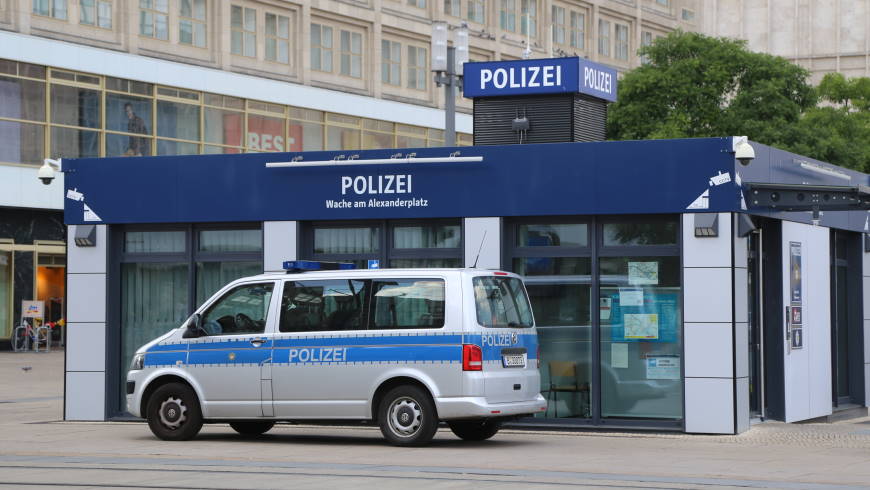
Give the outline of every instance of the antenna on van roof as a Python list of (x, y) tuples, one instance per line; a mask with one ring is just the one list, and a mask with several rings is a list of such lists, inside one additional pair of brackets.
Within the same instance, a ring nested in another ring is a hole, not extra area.
[(472, 268), (476, 268), (480, 255), (486, 236), (487, 232), (487, 230), (485, 230), (482, 238), (481, 241), (478, 252), (473, 265), (472, 264)]

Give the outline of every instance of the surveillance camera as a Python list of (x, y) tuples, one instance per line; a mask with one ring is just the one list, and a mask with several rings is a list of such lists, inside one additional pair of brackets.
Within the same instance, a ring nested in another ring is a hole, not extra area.
[(752, 146), (744, 139), (734, 145), (735, 157), (743, 166), (747, 166), (754, 160), (755, 156), (755, 152)]
[(47, 160), (38, 170), (37, 176), (42, 183), (46, 185), (50, 185), (55, 177), (55, 172)]

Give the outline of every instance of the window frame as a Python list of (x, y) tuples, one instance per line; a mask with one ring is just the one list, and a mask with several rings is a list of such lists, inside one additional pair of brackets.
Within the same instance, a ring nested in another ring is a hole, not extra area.
[[(31, 14), (46, 18), (49, 18), (57, 20), (65, 21), (69, 20), (69, 6), (66, 0), (45, 0), (45, 2), (47, 9), (46, 13), (37, 10), (37, 0), (32, 0), (31, 5)], [(57, 9), (61, 4), (64, 9)], [(62, 12), (62, 16), (56, 15), (60, 12)]]
[[(290, 49), (290, 42), (292, 38), (292, 16), (268, 11), (264, 13), (264, 60), (285, 65), (290, 65), (293, 58)], [(268, 45), (271, 40), (275, 43), (275, 59), (269, 58), (269, 52)], [(269, 34), (269, 16), (274, 17), (275, 27), (275, 34)], [(282, 18), (286, 21), (287, 27), (287, 33), (286, 37), (280, 36)], [(281, 60), (280, 57), (282, 42), (286, 49), (287, 60)]]
[[(202, 0), (203, 10), (203, 19), (196, 18), (196, 2), (199, 0), (189, 0), (191, 7), (191, 16), (186, 16), (182, 15), (181, 0), (178, 5), (178, 31), (179, 35), (178, 40), (178, 44), (200, 48), (208, 48), (208, 16), (209, 18), (208, 3), (206, 0)], [(188, 43), (183, 41), (181, 35), (183, 22), (190, 24), (192, 42)], [(201, 43), (198, 43), (199, 37), (196, 33), (196, 26), (201, 24), (203, 33)]]
[[(112, 31), (113, 29), (113, 18), (114, 14), (113, 3), (111, 0), (90, 0), (94, 4), (88, 8), (84, 4), (84, 0), (79, 0), (79, 25), (84, 25)], [(108, 25), (103, 25), (101, 22), (100, 9), (101, 6), (108, 6)], [(86, 9), (93, 9), (93, 15), (94, 23), (88, 23), (84, 21), (83, 14)]]
[[(158, 4), (161, 0), (139, 0), (138, 4), (139, 16), (139, 25), (138, 34), (140, 37), (162, 41), (170, 42), (170, 33), (171, 29), (170, 22), (170, 15), (171, 9), (169, 0), (166, 0), (166, 10), (164, 11), (157, 8)], [(166, 32), (166, 37), (160, 37), (158, 34), (156, 18), (163, 17), (165, 20)], [(152, 34), (146, 34), (143, 30), (143, 20), (149, 13), (151, 17), (151, 25)], [(149, 7), (143, 7), (143, 2), (148, 2)]]
[[(258, 33), (257, 29), (258, 19), (258, 10), (244, 5), (230, 4), (230, 34), (231, 38), (230, 47), (230, 51), (231, 55), (257, 59), (258, 51), (257, 45), (258, 41)], [(238, 34), (241, 44), (240, 52), (235, 52), (232, 40), (233, 34)], [(238, 27), (233, 25), (233, 13), (235, 9), (239, 9), (240, 15), (240, 23)], [(252, 12), (253, 22), (253, 30), (249, 30), (246, 25), (249, 12)], [(253, 45), (253, 49), (252, 54), (248, 54), (248, 49), (249, 45)], [(252, 36), (252, 39), (249, 44), (248, 38)]]

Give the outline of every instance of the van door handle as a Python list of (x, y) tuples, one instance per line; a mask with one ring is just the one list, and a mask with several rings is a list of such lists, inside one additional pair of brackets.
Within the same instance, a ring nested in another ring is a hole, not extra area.
[(262, 346), (266, 341), (265, 339), (254, 339), (250, 341), (253, 346), (258, 347)]

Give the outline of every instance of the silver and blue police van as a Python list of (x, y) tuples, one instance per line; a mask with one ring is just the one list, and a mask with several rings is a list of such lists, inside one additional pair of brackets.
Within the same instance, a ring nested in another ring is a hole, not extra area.
[(538, 343), (531, 308), (522, 280), (513, 273), (475, 269), (410, 269), (350, 270), (351, 264), (293, 261), (284, 263), (287, 273), (266, 274), (234, 280), (209, 299), (180, 327), (139, 348), (133, 359), (127, 377), (127, 404), (129, 413), (146, 419), (154, 435), (165, 440), (191, 440), (205, 423), (226, 423), (243, 435), (260, 435), (272, 428), (276, 421), (320, 423), (366, 420), (378, 424), (386, 440), (397, 445), (423, 445), (431, 440), (442, 420), (461, 439), (480, 441), (494, 436), (504, 421), (545, 411), (546, 403), (540, 392)]

